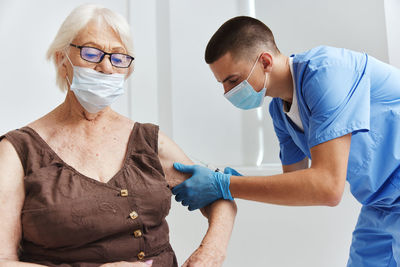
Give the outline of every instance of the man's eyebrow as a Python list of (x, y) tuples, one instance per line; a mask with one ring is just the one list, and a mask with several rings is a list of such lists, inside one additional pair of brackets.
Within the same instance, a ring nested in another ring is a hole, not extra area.
[(230, 75), (221, 82), (224, 83), (231, 78), (238, 75), (239, 74), (234, 74)]

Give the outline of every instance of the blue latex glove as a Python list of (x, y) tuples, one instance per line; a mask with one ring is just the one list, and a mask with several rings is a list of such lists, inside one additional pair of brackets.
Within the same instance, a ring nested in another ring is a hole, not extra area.
[(211, 170), (205, 167), (198, 165), (186, 165), (178, 163), (174, 163), (174, 168), (180, 172), (191, 173), (191, 177), (172, 189), (172, 193), (177, 196), (175, 198), (177, 202), (182, 202), (182, 205), (187, 206), (190, 211), (202, 208), (219, 199), (226, 199), (233, 200), (233, 199), (229, 190), (230, 180), (231, 174), (225, 174)]
[(230, 167), (226, 167), (224, 170), (224, 174), (230, 174), (234, 176), (243, 176), (242, 174), (238, 172), (234, 169)]

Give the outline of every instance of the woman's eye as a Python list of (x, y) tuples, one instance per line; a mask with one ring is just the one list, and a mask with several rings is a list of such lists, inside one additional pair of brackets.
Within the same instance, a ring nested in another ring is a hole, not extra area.
[(228, 81), (232, 84), (234, 84), (239, 80), (236, 79), (234, 80), (230, 80)]
[(123, 61), (119, 58), (113, 58), (113, 62), (116, 63), (120, 63)]
[(97, 56), (97, 54), (92, 54), (88, 53), (84, 55), (88, 58), (96, 58)]

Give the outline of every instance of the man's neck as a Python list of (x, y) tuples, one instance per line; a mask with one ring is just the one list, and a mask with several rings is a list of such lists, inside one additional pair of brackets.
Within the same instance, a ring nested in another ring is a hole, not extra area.
[(292, 104), (293, 92), (293, 80), (292, 75), (290, 69), (289, 57), (283, 55), (279, 55), (275, 60), (275, 61), (271, 75), (271, 84), (269, 89), (272, 97), (278, 97), (287, 102)]

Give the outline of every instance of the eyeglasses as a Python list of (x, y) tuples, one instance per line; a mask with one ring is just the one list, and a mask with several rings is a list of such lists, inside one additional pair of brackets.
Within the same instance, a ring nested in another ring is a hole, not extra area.
[(112, 66), (120, 68), (128, 68), (134, 59), (134, 57), (132, 57), (126, 54), (120, 53), (108, 53), (101, 50), (100, 49), (88, 46), (79, 46), (71, 43), (70, 46), (80, 49), (80, 57), (86, 61), (93, 63), (98, 63), (102, 61), (104, 59), (105, 55), (109, 55), (109, 59), (112, 65)]

